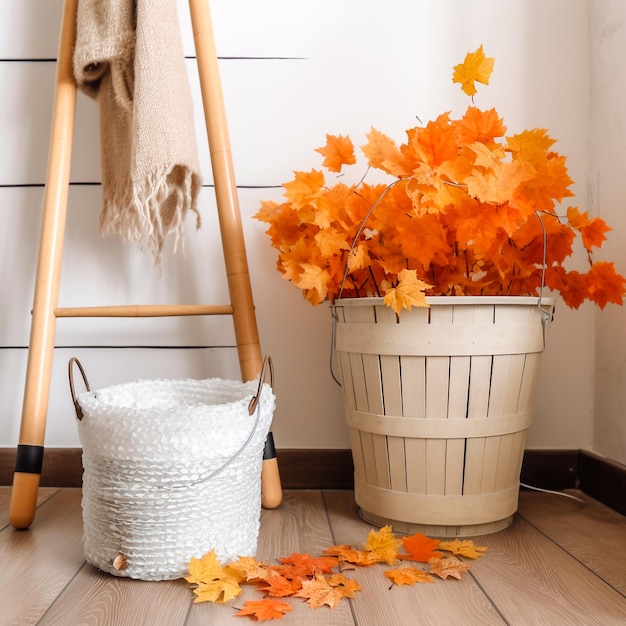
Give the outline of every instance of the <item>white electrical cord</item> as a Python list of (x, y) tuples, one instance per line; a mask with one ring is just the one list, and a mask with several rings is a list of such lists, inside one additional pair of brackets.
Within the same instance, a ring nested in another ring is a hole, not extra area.
[(576, 501), (583, 504), (586, 504), (586, 502), (580, 498), (577, 497), (571, 494), (565, 493), (563, 492), (550, 490), (532, 486), (524, 483), (520, 483), (520, 486), (531, 490), (546, 493), (560, 496), (575, 500)]

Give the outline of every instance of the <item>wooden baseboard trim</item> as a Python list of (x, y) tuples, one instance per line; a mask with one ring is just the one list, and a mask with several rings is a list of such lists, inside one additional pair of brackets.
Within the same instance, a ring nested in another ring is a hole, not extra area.
[(351, 451), (347, 449), (280, 449), (276, 452), (283, 489), (345, 489), (350, 490), (354, 488), (354, 469)]
[(580, 481), (579, 488), (585, 493), (622, 514), (626, 516), (626, 466), (620, 464), (596, 454), (581, 449), (579, 461), (579, 471)]
[(579, 450), (550, 450), (528, 449), (525, 450), (520, 479), (521, 483), (537, 488), (553, 490), (573, 489), (578, 487)]
[[(45, 448), (40, 484), (43, 487), (80, 487), (82, 483), (82, 450), (78, 448)], [(0, 448), (0, 485), (11, 485), (13, 481), (13, 476), (16, 458), (16, 450), (12, 448)]]
[[(286, 489), (353, 489), (353, 467), (350, 449), (278, 449), (277, 456), (282, 485)], [(40, 485), (48, 487), (80, 487), (82, 483), (82, 450), (78, 448), (45, 448)], [(0, 448), (0, 485), (12, 485), (16, 453), (14, 448)]]
[[(530, 450), (525, 451), (521, 475), (521, 482), (530, 486), (554, 490), (578, 488), (604, 504), (626, 515), (626, 467), (590, 452), (575, 450)], [(349, 449), (278, 449), (277, 456), (283, 489), (352, 489), (354, 484), (352, 456)], [(65, 487), (80, 487), (82, 483), (82, 457), (80, 448), (45, 448), (40, 486)], [(0, 485), (12, 485), (15, 460), (15, 448), (0, 448)]]

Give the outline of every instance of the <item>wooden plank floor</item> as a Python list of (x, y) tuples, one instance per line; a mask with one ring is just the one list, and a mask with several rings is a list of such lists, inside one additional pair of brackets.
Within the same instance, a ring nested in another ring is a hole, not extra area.
[[(451, 580), (414, 586), (390, 587), (380, 565), (350, 573), (363, 587), (354, 600), (343, 601), (334, 609), (312, 609), (300, 600), (289, 600), (295, 610), (278, 623), (289, 625), (373, 626), (442, 625), (460, 624), (464, 626), (500, 624), (544, 626), (587, 625), (609, 626), (626, 624), (626, 518), (576, 491), (585, 504), (550, 494), (523, 491), (513, 525), (505, 531), (483, 537), (479, 543), (489, 546), (486, 557), (471, 562), (472, 569), (461, 581)], [(82, 555), (80, 489), (40, 489), (37, 517), (28, 531), (15, 531), (7, 522), (9, 487), (0, 487), (0, 625), (47, 625), (184, 626), (246, 624), (250, 618), (235, 618), (233, 608), (227, 605), (193, 604), (193, 595), (185, 581), (147, 582), (109, 576), (86, 564)], [(298, 551), (319, 554), (326, 546), (344, 543), (361, 546), (371, 526), (359, 518), (351, 491), (286, 491), (283, 505), (277, 510), (263, 511), (257, 558), (271, 561)], [(250, 588), (230, 604), (240, 607), (245, 599), (260, 597)]]

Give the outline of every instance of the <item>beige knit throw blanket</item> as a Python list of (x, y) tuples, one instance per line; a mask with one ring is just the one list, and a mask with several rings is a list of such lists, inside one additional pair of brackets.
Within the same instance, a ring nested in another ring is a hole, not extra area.
[(196, 203), (201, 184), (193, 120), (192, 100), (185, 65), (175, 0), (78, 0), (77, 33), (74, 55), (74, 72), (79, 87), (99, 102), (103, 202), (100, 217), (101, 230), (106, 233), (116, 233), (154, 254), (156, 261), (160, 262), (165, 235), (176, 232), (176, 244), (182, 235), (184, 217), (189, 208), (195, 212), (200, 226)]

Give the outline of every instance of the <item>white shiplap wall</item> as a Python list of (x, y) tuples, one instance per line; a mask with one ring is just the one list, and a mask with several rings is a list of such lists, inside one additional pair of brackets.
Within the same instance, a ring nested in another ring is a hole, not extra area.
[[(292, 170), (320, 166), (313, 149), (323, 144), (325, 133), (350, 133), (358, 146), (371, 125), (401, 140), (405, 128), (450, 109), (459, 115), (468, 103), (450, 79), (452, 66), (482, 43), (497, 63), (491, 86), (477, 97), (478, 106), (496, 106), (514, 133), (533, 126), (549, 127), (568, 161), (582, 209), (586, 198), (588, 89), (586, 0), (437, 0), (360, 1), (356, 0), (212, 0), (211, 4), (262, 346), (275, 360), (278, 404), (273, 427), (279, 448), (349, 447), (339, 392), (328, 371), (330, 316), (327, 307), (312, 308), (275, 272), (275, 257), (259, 223), (252, 219), (261, 199), (279, 199), (279, 185), (290, 177)], [(51, 111), (61, 0), (4, 0), (0, 4), (0, 268), (0, 446), (15, 446), (18, 436)], [(154, 268), (151, 259), (133, 248), (97, 233), (99, 202), (99, 153), (96, 104), (79, 94), (60, 305), (177, 302), (219, 302), (227, 300), (198, 82), (194, 58), (187, 65), (194, 94), (201, 161), (206, 185), (201, 195), (202, 229), (196, 234), (190, 219), (185, 255), (166, 253), (161, 276)], [(143, 377), (239, 376), (230, 319), (178, 319), (160, 320), (59, 320), (46, 446), (77, 446), (66, 376), (68, 356), (79, 355), (95, 387)], [(574, 312), (559, 310), (543, 370), (535, 422), (528, 442), (532, 447), (585, 447), (591, 442), (592, 374), (591, 309)], [(187, 56), (194, 55), (187, 3), (178, 1)]]

